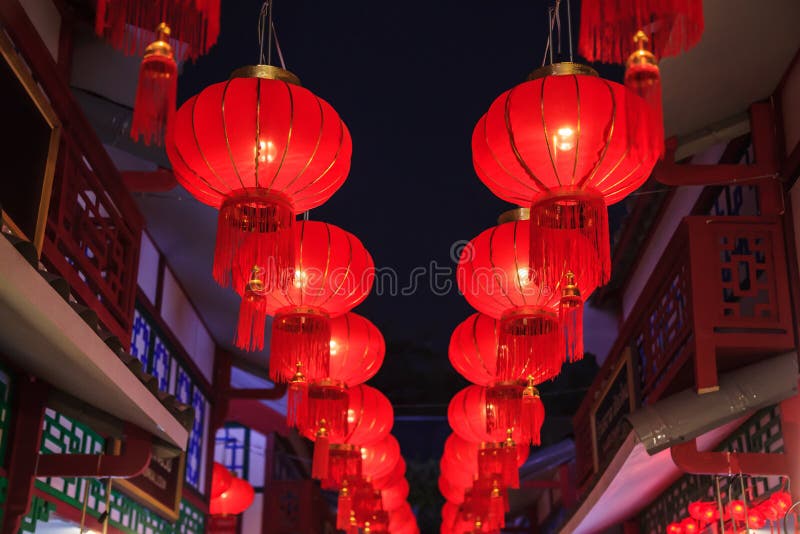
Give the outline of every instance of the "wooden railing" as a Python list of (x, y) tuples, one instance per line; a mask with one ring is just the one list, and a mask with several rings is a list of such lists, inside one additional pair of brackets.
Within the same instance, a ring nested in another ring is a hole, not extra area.
[(629, 432), (623, 417), (640, 406), (652, 403), (669, 394), (692, 386), (703, 377), (716, 377), (716, 372), (732, 369), (795, 347), (783, 233), (779, 217), (720, 217), (692, 216), (685, 218), (671, 240), (623, 326), (616, 341), (574, 418), (578, 485), (585, 492), (604, 470)]
[(105, 327), (118, 337), (125, 346), (129, 345), (135, 299), (139, 249), (143, 220), (118, 171), (103, 147), (93, 128), (74, 99), (66, 80), (18, 0), (0, 1), (0, 23), (9, 35), (51, 104), (62, 126), (61, 141), (43, 247), (43, 261), (49, 269), (56, 271), (69, 282), (75, 297), (94, 310)]

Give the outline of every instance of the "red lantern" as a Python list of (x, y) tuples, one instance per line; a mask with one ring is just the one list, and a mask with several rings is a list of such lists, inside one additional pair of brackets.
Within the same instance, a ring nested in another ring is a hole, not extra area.
[(451, 427), (461, 438), (478, 443), (486, 443), (514, 442), (540, 444), (540, 431), (544, 418), (544, 410), (539, 399), (527, 394), (528, 388), (516, 383), (505, 383), (489, 388), (478, 386), (469, 386), (456, 394), (451, 401), (448, 408), (448, 419)]
[(229, 489), (232, 483), (233, 478), (234, 478), (230, 471), (221, 464), (214, 461), (212, 474), (211, 489), (210, 495), (212, 499), (216, 498)]
[(640, 30), (644, 30), (654, 37), (655, 53), (660, 57), (674, 56), (691, 48), (700, 41), (704, 26), (702, 0), (599, 0), (591, 2), (586, 2), (581, 5), (581, 18), (579, 42), (579, 51), (589, 62), (623, 63), (629, 53), (633, 36)]
[(402, 479), (404, 479), (406, 470), (406, 464), (403, 458), (401, 457), (393, 469), (392, 472), (385, 476), (386, 477), (373, 478), (372, 483), (375, 488), (379, 490), (396, 484)]
[(363, 301), (371, 290), (373, 279), (370, 273), (374, 268), (371, 256), (355, 236), (333, 225), (314, 221), (300, 221), (295, 227), (295, 254), (294, 281), (288, 289), (275, 288), (270, 292), (259, 294), (249, 290), (242, 301), (237, 339), (240, 346), (252, 338), (258, 343), (263, 341), (265, 314), (273, 315), (270, 349), (270, 377), (277, 382), (292, 381), (299, 374), (310, 380), (318, 380), (330, 377), (331, 318), (345, 313)]
[[(324, 480), (334, 473), (329, 473), (329, 455), (328, 450), (331, 443), (353, 445), (357, 447), (385, 439), (391, 430), (394, 416), (391, 404), (381, 392), (369, 386), (361, 385), (348, 390), (347, 398), (348, 402), (346, 409), (338, 413), (329, 420), (310, 415), (301, 431), (304, 436), (316, 442), (311, 476), (317, 479)], [(313, 409), (314, 402), (309, 398), (309, 411), (313, 414), (322, 413)], [(338, 477), (329, 484), (337, 487), (341, 482), (342, 478)], [(341, 473), (341, 477), (356, 475), (352, 473)], [(347, 463), (348, 468), (352, 468), (352, 463)], [(342, 419), (339, 414), (344, 414)]]
[(747, 508), (744, 502), (740, 500), (735, 500), (730, 502), (728, 506), (728, 513), (734, 520), (739, 521), (744, 521), (746, 513)]
[(683, 534), (682, 526), (678, 523), (673, 522), (668, 525), (666, 529), (666, 533), (669, 534)]
[(465, 379), (477, 385), (488, 386), (497, 380), (498, 328), (498, 322), (490, 316), (476, 312), (458, 325), (451, 336), (448, 353), (451, 364)]
[(694, 519), (690, 518), (685, 518), (680, 522), (681, 530), (682, 534), (698, 534), (700, 530), (698, 524)]
[(591, 68), (570, 63), (562, 63), (544, 67), (531, 75), (530, 80), (515, 87), (497, 98), (475, 128), (472, 139), (473, 163), (479, 177), (498, 197), (518, 205), (531, 206), (530, 256), (531, 278), (543, 287), (557, 290), (563, 286), (568, 272), (573, 274), (579, 291), (584, 299), (598, 286), (608, 281), (610, 274), (610, 242), (606, 206), (620, 200), (637, 188), (648, 178), (657, 158), (657, 154), (645, 153), (630, 154), (629, 139), (639, 135), (629, 132), (627, 116), (637, 110), (642, 116), (651, 113), (646, 103), (622, 85), (601, 79)]
[(255, 495), (253, 487), (247, 482), (237, 477), (234, 477), (229, 488), (216, 498), (211, 499), (209, 507), (210, 514), (215, 515), (236, 515), (244, 512), (252, 504)]
[(380, 490), (382, 505), (383, 509), (387, 511), (391, 511), (396, 509), (402, 505), (406, 500), (410, 490), (409, 485), (405, 478), (402, 478), (398, 483)]
[(512, 448), (499, 443), (477, 443), (468, 441), (452, 433), (445, 442), (444, 453), (440, 462), (441, 471), (450, 479), (456, 481), (461, 485), (468, 486), (479, 476), (486, 478), (494, 476), (502, 477), (507, 487), (519, 487), (518, 470), (528, 458), (528, 443), (521, 443)]
[(501, 321), (498, 326), (498, 354), (496, 366), (496, 379), (500, 381), (516, 380), (530, 376), (538, 383), (556, 376), (564, 359), (564, 347), (557, 309), (559, 298), (553, 288), (541, 286), (536, 278), (531, 277), (529, 250), (530, 221), (520, 220), (502, 224), (485, 231), (471, 241), (462, 251), (457, 270), (457, 280), (459, 288), (469, 303), (479, 311)]
[(758, 529), (764, 527), (766, 523), (766, 519), (763, 513), (757, 508), (750, 508), (747, 512), (747, 523), (749, 528)]
[(362, 445), (361, 447), (362, 463), (362, 472), (364, 477), (369, 480), (386, 476), (391, 472), (400, 458), (400, 450), (399, 443), (391, 434), (380, 441)]
[[(198, 200), (220, 210), (213, 272), (215, 280), (222, 286), (231, 286), (240, 294), (249, 289), (259, 292), (305, 284), (305, 279), (296, 277), (293, 254), (299, 247), (293, 244), (296, 233), (292, 231), (296, 215), (324, 203), (341, 185), (350, 171), (351, 139), (346, 127), (330, 105), (299, 85), (299, 80), (290, 72), (271, 66), (259, 65), (236, 70), (229, 81), (211, 85), (182, 105), (168, 131), (166, 149), (177, 180)], [(324, 241), (313, 244), (324, 251)], [(254, 267), (257, 275), (250, 280)], [(326, 271), (322, 262), (320, 275)]]
[(466, 489), (471, 488), (471, 481), (469, 485), (461, 485), (449, 478), (443, 473), (438, 479), (438, 486), (440, 493), (444, 496), (447, 501), (457, 504), (461, 504), (463, 502)]
[(287, 414), (287, 425), (294, 427), (300, 426), (308, 393), (307, 380), (322, 381), (338, 386), (343, 393), (344, 386), (352, 387), (365, 382), (375, 375), (382, 364), (385, 352), (385, 343), (380, 331), (369, 321), (361, 316), (351, 312), (331, 319), (330, 358), (328, 377), (315, 376), (309, 377), (303, 374), (301, 365), (285, 358), (275, 363), (276, 367), (285, 366), (276, 370), (276, 376), (282, 377), (291, 376)]
[(362, 482), (351, 489), (352, 493), (352, 504), (351, 525), (364, 526), (366, 521), (369, 521), (375, 513), (381, 510), (381, 494), (377, 491), (367, 482)]
[(505, 526), (505, 513), (509, 510), (508, 506), (507, 493), (499, 485), (497, 479), (477, 479), (471, 489), (467, 490), (464, 502), (461, 506), (461, 515), (464, 520), (490, 530), (499, 530)]
[(775, 504), (778, 509), (781, 516), (785, 515), (793, 503), (791, 495), (785, 491), (781, 490), (774, 493), (770, 496), (770, 500)]
[(396, 509), (390, 512), (389, 523), (390, 533), (400, 532), (409, 526), (416, 527), (416, 519), (410, 505), (406, 502)]
[(719, 516), (717, 507), (715, 503), (708, 501), (695, 501), (689, 504), (688, 509), (689, 515), (694, 519), (698, 521), (702, 524), (710, 523), (717, 520)]

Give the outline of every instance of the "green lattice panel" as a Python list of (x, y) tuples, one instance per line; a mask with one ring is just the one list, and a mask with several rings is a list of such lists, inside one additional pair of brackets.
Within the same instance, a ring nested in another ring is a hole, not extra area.
[[(661, 534), (667, 524), (681, 519), (687, 516), (687, 508), (689, 503), (696, 500), (712, 500), (715, 494), (714, 487), (714, 476), (686, 475), (666, 490), (646, 509), (639, 515), (642, 534)], [(717, 451), (744, 452), (783, 452), (783, 444), (779, 409), (777, 405), (757, 412), (720, 444)], [(778, 488), (781, 482), (777, 476), (767, 478), (746, 478), (749, 493), (755, 498), (772, 492)], [(724, 477), (720, 482), (720, 491), (727, 496), (730, 480)], [(733, 489), (734, 495), (738, 497), (741, 493), (740, 479), (732, 480), (735, 485)]]
[(201, 534), (205, 533), (205, 515), (199, 510), (188, 503), (182, 500), (180, 508), (180, 516), (178, 524), (176, 528), (176, 533), (183, 534)]
[(31, 508), (28, 514), (22, 519), (20, 529), (21, 532), (28, 532), (35, 533), (38, 522), (47, 522), (51, 513), (55, 510), (55, 505), (52, 503), (35, 496), (32, 499)]

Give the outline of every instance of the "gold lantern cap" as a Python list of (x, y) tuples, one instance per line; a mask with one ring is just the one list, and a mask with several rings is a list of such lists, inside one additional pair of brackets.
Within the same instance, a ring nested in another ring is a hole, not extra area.
[(271, 65), (267, 65), (259, 64), (240, 67), (231, 73), (230, 78), (256, 78), (263, 79), (278, 80), (298, 86), (302, 85), (299, 78), (291, 72), (282, 68)]
[(173, 50), (168, 41), (171, 33), (171, 29), (166, 23), (162, 22), (158, 26), (155, 31), (156, 35), (156, 40), (147, 45), (144, 53), (144, 57), (157, 56), (173, 57)]
[(497, 218), (498, 224), (502, 224), (510, 222), (523, 221), (530, 219), (530, 208), (519, 207), (504, 212)]
[(528, 81), (534, 80), (550, 76), (575, 75), (581, 75), (598, 77), (599, 75), (597, 71), (587, 65), (571, 62), (560, 62), (543, 66), (533, 71), (528, 77)]

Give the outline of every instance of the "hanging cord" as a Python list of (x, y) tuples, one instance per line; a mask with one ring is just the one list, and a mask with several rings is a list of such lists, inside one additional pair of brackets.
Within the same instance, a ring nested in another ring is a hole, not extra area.
[[(259, 47), (259, 64), (272, 65), (272, 55), (273, 41), (277, 53), (281, 68), (286, 69), (285, 60), (281, 49), (273, 19), (273, 0), (265, 0), (260, 10), (257, 28)], [(265, 52), (265, 41), (266, 43), (266, 55)]]
[(571, 7), (570, 0), (567, 0), (566, 5), (567, 3), (567, 24), (568, 34), (569, 54), (570, 62), (574, 62), (573, 51), (572, 21), (571, 18)]
[[(554, 7), (548, 7), (548, 36), (542, 62), (543, 67), (547, 62), (548, 56), (551, 65), (553, 62), (553, 31), (557, 21), (559, 25), (559, 33), (560, 31), (560, 19), (559, 15), (561, 0), (556, 0)], [(560, 36), (559, 38), (559, 52), (560, 50)]]

